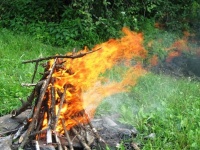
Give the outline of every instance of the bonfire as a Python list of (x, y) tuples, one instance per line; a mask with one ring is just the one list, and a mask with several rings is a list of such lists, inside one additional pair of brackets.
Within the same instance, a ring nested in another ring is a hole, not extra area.
[[(145, 73), (145, 71), (139, 62), (146, 57), (147, 53), (142, 44), (143, 40), (142, 34), (133, 32), (123, 27), (124, 36), (120, 39), (111, 39), (104, 43), (96, 45), (91, 51), (87, 47), (77, 52), (74, 48), (73, 52), (62, 55), (58, 55), (32, 60), (25, 61), (22, 63), (35, 63), (35, 68), (31, 84), (25, 84), (28, 86), (35, 86), (31, 93), (23, 103), (21, 107), (11, 112), (12, 119), (31, 107), (31, 111), (28, 116), (24, 121), (22, 126), (14, 133), (13, 140), (17, 141), (17, 145), (15, 142), (15, 148), (26, 148), (29, 144), (34, 142), (36, 149), (39, 149), (39, 145), (43, 144), (52, 145), (58, 149), (74, 149), (74, 139), (77, 138), (84, 149), (90, 149), (95, 142), (98, 143), (105, 148), (108, 142), (101, 137), (90, 121), (94, 118), (96, 109), (104, 98), (111, 95), (122, 92), (127, 92), (130, 86), (134, 86), (138, 78)], [(118, 64), (125, 68), (122, 77), (121, 81), (110, 81), (107, 77), (102, 75), (107, 70)], [(41, 63), (43, 65), (44, 69), (41, 79), (34, 84), (35, 76), (37, 72), (37, 68)], [(88, 133), (93, 136), (93, 140), (87, 140)]]

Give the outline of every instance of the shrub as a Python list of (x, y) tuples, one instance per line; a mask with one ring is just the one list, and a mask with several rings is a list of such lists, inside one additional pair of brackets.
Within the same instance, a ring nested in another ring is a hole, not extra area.
[(189, 29), (189, 27), (196, 29), (199, 25), (198, 19), (194, 19), (199, 17), (199, 2), (190, 0), (183, 1), (183, 0), (174, 1), (170, 0), (165, 1), (159, 0), (155, 1), (149, 0), (144, 1), (134, 0), (127, 1), (119, 0), (114, 1), (110, 0), (97, 1), (85, 0), (66, 1), (60, 0), (48, 0), (44, 1), (38, 0), (16, 0), (14, 1), (9, 0), (0, 2), (0, 25), (13, 30), (18, 33), (25, 32), (30, 34), (35, 38), (47, 43), (58, 46), (65, 46), (70, 44), (75, 45), (86, 45), (84, 44), (93, 45), (103, 40), (104, 41), (111, 37), (116, 37), (120, 36), (120, 31), (123, 26), (127, 26), (132, 30), (141, 31), (148, 27), (149, 22), (145, 21), (150, 20), (153, 22), (161, 22), (167, 29), (174, 30), (182, 30)]

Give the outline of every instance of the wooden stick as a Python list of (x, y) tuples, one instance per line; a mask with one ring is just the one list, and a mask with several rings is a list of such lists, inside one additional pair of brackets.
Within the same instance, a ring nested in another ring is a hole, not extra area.
[(19, 144), (22, 142), (27, 131), (27, 129), (20, 137), (18, 141)]
[(52, 118), (51, 121), (50, 125), (51, 129), (54, 129), (54, 126), (56, 118), (55, 105), (56, 105), (55, 96), (55, 91), (54, 82), (54, 78), (52, 78), (51, 94), (51, 105), (50, 109), (51, 117)]
[(102, 142), (105, 143), (105, 141), (101, 138), (96, 129), (97, 128), (94, 128), (90, 121), (88, 123), (92, 130), (94, 134), (98, 140), (98, 142)]
[(35, 146), (36, 150), (40, 150), (39, 144), (38, 141), (35, 141)]
[(68, 55), (70, 56), (66, 55), (63, 55), (51, 56), (37, 59), (24, 61), (22, 63), (26, 64), (25, 63), (39, 62), (40, 61), (53, 59), (58, 58), (69, 58), (73, 59), (82, 57), (86, 55), (87, 54), (89, 54), (97, 51), (101, 49), (102, 48), (98, 48), (98, 49), (84, 53), (79, 54), (74, 56), (75, 55)]
[(60, 105), (57, 113), (54, 127), (54, 131), (56, 129), (57, 123), (59, 119), (60, 114), (62, 107), (63, 103), (65, 99), (67, 87), (65, 84), (64, 88), (64, 92), (62, 96), (60, 101)]
[(36, 86), (38, 84), (32, 83), (21, 83), (21, 86), (29, 86), (27, 87), (32, 86)]
[(96, 129), (97, 128), (94, 128), (90, 120), (88, 115), (85, 111), (84, 109), (84, 111), (85, 115), (89, 125), (97, 139), (99, 143), (104, 143), (106, 146), (106, 142), (101, 138)]
[(140, 150), (140, 149), (136, 143), (132, 142), (131, 145), (132, 146), (134, 150)]
[(50, 71), (48, 70), (43, 73), (38, 73), (42, 75), (41, 80), (43, 80), (47, 78), (47, 77), (50, 73)]
[(17, 139), (21, 134), (23, 134), (24, 129), (25, 129), (26, 124), (23, 124), (14, 135), (13, 138), (13, 140)]
[(30, 105), (31, 106), (33, 101), (35, 97), (39, 92), (38, 92), (42, 85), (44, 81), (43, 80), (37, 83), (37, 84), (30, 95), (30, 96), (27, 97), (27, 101), (23, 103), (23, 105), (19, 108), (16, 110), (11, 111), (11, 117), (13, 118), (17, 116), (27, 109)]
[(72, 127), (71, 129), (72, 131), (77, 137), (83, 146), (85, 150), (91, 150), (91, 148), (87, 145), (85, 139), (76, 131), (77, 130)]
[(62, 146), (61, 145), (60, 139), (58, 137), (56, 131), (54, 135), (55, 137), (55, 139), (58, 145), (58, 150), (63, 150)]
[(69, 150), (68, 149), (67, 147), (63, 145), (63, 149), (65, 150)]
[[(47, 117), (48, 121), (47, 119), (48, 123), (48, 127), (50, 127), (47, 131), (46, 138), (47, 138), (46, 142), (47, 140), (47, 144), (53, 143), (52, 142), (52, 133), (51, 126), (52, 118), (51, 109), (52, 103), (50, 103), (50, 107), (48, 104), (50, 100), (51, 102), (51, 97), (50, 95), (48, 99), (47, 97), (46, 104), (46, 109), (45, 109), (47, 113)], [(50, 92), (51, 94), (51, 91)]]
[(74, 150), (73, 145), (73, 144), (70, 138), (67, 130), (65, 124), (64, 119), (61, 119), (63, 128), (64, 129), (65, 135), (67, 139), (69, 146), (70, 150)]
[(41, 129), (43, 123), (45, 111), (43, 111), (45, 110), (41, 111), (39, 117), (37, 118), (37, 122), (38, 122), (36, 127), (35, 132), (39, 132)]
[(34, 112), (32, 120), (28, 128), (25, 136), (24, 139), (20, 145), (20, 148), (23, 148), (27, 141), (29, 136), (32, 131), (34, 127), (35, 122), (38, 116), (40, 108), (42, 104), (45, 93), (50, 81), (52, 74), (53, 74), (57, 59), (58, 58), (56, 58), (52, 67), (48, 78), (46, 79), (48, 80), (44, 80), (47, 82), (44, 82), (42, 88), (41, 87), (42, 91), (42, 94), (41, 92), (37, 103), (37, 104), (35, 108), (35, 112)]
[(31, 133), (30, 136), (34, 136), (38, 134), (40, 134), (48, 130), (50, 128), (44, 128), (46, 129), (42, 129), (42, 130)]
[(47, 133), (46, 136), (47, 140), (47, 144), (53, 143), (52, 142), (52, 130), (51, 129), (47, 129)]
[(34, 80), (38, 67), (39, 62), (36, 62), (35, 67), (35, 68), (31, 82), (32, 84), (34, 81)]

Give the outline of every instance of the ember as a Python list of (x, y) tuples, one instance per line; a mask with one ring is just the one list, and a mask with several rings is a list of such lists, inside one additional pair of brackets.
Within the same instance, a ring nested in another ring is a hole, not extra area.
[[(44, 60), (50, 60), (43, 66), (45, 70), (40, 81), (35, 84), (32, 92), (30, 95), (20, 108), (11, 112), (12, 117), (16, 117), (30, 106), (33, 108), (30, 114), (24, 122), (24, 123), (15, 134), (13, 138), (14, 140), (18, 139), (17, 147), (25, 147), (31, 143), (34, 139), (37, 148), (41, 141), (46, 141), (43, 143), (53, 145), (59, 149), (63, 149), (65, 147), (74, 148), (74, 139), (77, 138), (85, 149), (91, 149), (92, 144), (95, 145), (95, 141), (103, 147), (105, 147), (107, 143), (100, 136), (97, 131), (93, 126), (91, 122), (94, 116), (96, 109), (104, 97), (114, 94), (127, 91), (129, 85), (133, 86), (138, 78), (146, 72), (139, 63), (133, 65), (131, 61), (134, 57), (138, 62), (146, 57), (147, 53), (142, 44), (143, 39), (141, 34), (134, 33), (125, 28), (122, 30), (126, 35), (119, 40), (112, 39), (107, 42), (97, 45), (90, 51), (86, 48), (76, 53), (74, 49), (73, 53), (62, 56), (58, 55), (24, 62), (25, 63), (36, 62), (35, 69), (32, 81), (33, 82), (39, 63)], [(123, 74), (123, 78), (120, 82), (111, 81), (100, 75), (119, 63), (123, 64), (127, 71)], [(89, 141), (88, 137), (93, 137)]]

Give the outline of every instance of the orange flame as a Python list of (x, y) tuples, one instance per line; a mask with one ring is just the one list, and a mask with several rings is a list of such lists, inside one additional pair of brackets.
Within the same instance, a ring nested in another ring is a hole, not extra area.
[(190, 50), (191, 48), (188, 44), (188, 38), (190, 35), (190, 33), (186, 31), (184, 31), (183, 34), (184, 34), (183, 38), (176, 41), (168, 48), (165, 49), (170, 52), (168, 54), (168, 55), (166, 59), (166, 62), (170, 62), (173, 58), (180, 56), (182, 52), (185, 52)]
[[(86, 111), (87, 116), (85, 117), (90, 119), (94, 116), (96, 108), (104, 97), (121, 92), (127, 91), (128, 86), (132, 86), (136, 84), (136, 80), (146, 72), (139, 63), (131, 67), (131, 62), (133, 58), (138, 61), (145, 58), (147, 56), (147, 52), (144, 48), (142, 44), (143, 38), (142, 34), (133, 32), (126, 28), (122, 30), (126, 35), (120, 39), (111, 39), (104, 43), (96, 45), (92, 50), (101, 49), (83, 57), (74, 59), (64, 59), (58, 61), (63, 61), (63, 65), (62, 69), (55, 71), (52, 76), (55, 79), (54, 86), (57, 92), (56, 95), (56, 103), (59, 104), (60, 100), (58, 90), (62, 93), (64, 92), (64, 87), (67, 86), (66, 95), (64, 103), (59, 117), (65, 119), (65, 126), (69, 129), (79, 123), (87, 123), (89, 119), (85, 119), (82, 114)], [(107, 83), (102, 81), (105, 81), (105, 77), (101, 76), (106, 70), (110, 69), (115, 65), (120, 63), (124, 63), (127, 71), (123, 75), (122, 81), (116, 82), (112, 82), (107, 80)], [(61, 133), (63, 132), (61, 120), (59, 118), (58, 123), (56, 130)], [(86, 48), (78, 53), (88, 52), (87, 48)], [(42, 126), (47, 127), (47, 121), (44, 121)], [(52, 85), (50, 83), (48, 91), (49, 90)], [(50, 64), (52, 65), (53, 59)]]
[(156, 66), (158, 63), (159, 59), (157, 55), (153, 55), (150, 59), (149, 62), (151, 66)]

